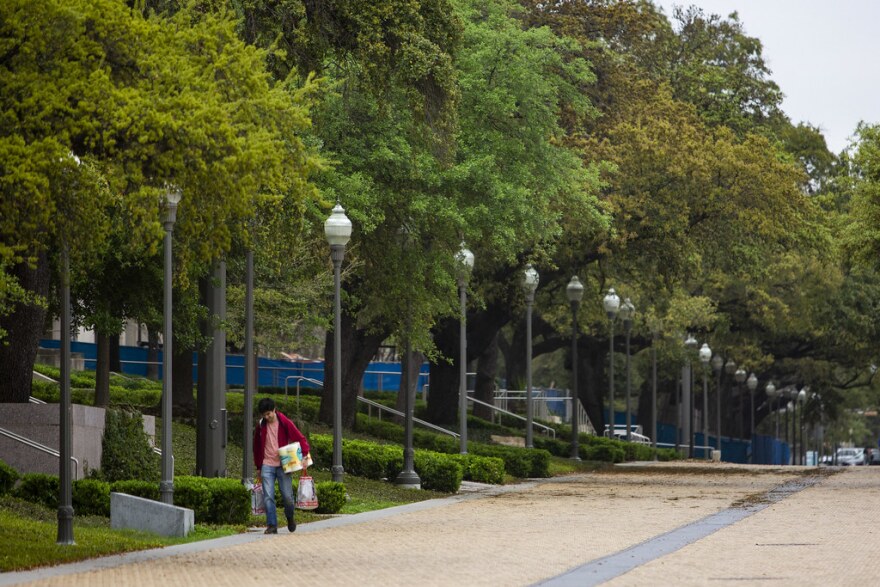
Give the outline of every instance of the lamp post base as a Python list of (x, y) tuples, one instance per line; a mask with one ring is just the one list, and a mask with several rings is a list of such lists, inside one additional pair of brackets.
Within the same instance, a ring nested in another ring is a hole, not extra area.
[(74, 510), (72, 506), (60, 506), (57, 511), (58, 525), (58, 530), (56, 543), (60, 545), (75, 545), (73, 534), (73, 524)]
[(421, 481), (417, 473), (411, 470), (402, 470), (393, 481), (394, 485), (400, 487), (408, 489), (421, 489)]
[(343, 466), (339, 465), (331, 466), (332, 481), (342, 483), (344, 479), (344, 470)]

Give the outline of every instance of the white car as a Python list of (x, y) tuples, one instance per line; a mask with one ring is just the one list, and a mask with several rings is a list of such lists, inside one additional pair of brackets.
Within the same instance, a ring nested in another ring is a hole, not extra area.
[(837, 464), (843, 466), (851, 466), (864, 465), (866, 461), (864, 448), (840, 448), (837, 452)]

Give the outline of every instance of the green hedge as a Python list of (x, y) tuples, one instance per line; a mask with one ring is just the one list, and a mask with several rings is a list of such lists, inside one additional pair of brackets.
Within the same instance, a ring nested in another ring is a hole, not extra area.
[(19, 483), (12, 493), (16, 497), (34, 503), (41, 504), (51, 509), (57, 509), (59, 505), (58, 500), (60, 489), (59, 477), (41, 473), (28, 473), (22, 476)]
[[(343, 439), (342, 454), (344, 468), (347, 473), (374, 479), (394, 479), (403, 468), (403, 456), (401, 447), (394, 445), (382, 445), (365, 441)], [(421, 480), (422, 488), (446, 492), (454, 492), (458, 490), (464, 473), (464, 468), (457, 456), (433, 452), (416, 450), (414, 457), (414, 467)], [(316, 435), (309, 439), (316, 466), (328, 469), (332, 462), (332, 437), (328, 435)], [(492, 463), (475, 466), (475, 471), (492, 470)]]
[[(474, 442), (468, 442), (468, 454), (497, 458), (503, 460), (505, 471), (514, 477), (549, 477), (550, 452), (542, 449), (529, 449)], [(413, 430), (413, 446), (442, 453), (457, 454), (460, 450), (460, 444), (458, 439), (422, 430)], [(357, 419), (357, 430), (385, 439), (401, 443), (403, 442), (403, 427), (388, 421), (381, 421), (358, 414)], [(466, 470), (464, 479), (478, 481), (482, 479), (471, 478)]]
[(147, 435), (143, 429), (143, 418), (140, 412), (115, 408), (106, 410), (102, 448), (101, 477), (108, 482), (131, 479), (159, 482), (159, 474), (160, 456), (153, 451)]
[(110, 513), (110, 484), (102, 480), (86, 478), (72, 482), (72, 504), (74, 509), (75, 515), (93, 515), (109, 517)]
[(160, 491), (158, 483), (138, 480), (120, 480), (110, 484), (110, 488), (111, 492), (117, 492), (152, 500), (159, 501), (161, 497)]
[(320, 482), (316, 484), (316, 489), (319, 505), (315, 512), (322, 514), (335, 514), (339, 512), (346, 503), (347, 498), (345, 485), (342, 483), (330, 481)]
[(20, 479), (20, 474), (12, 467), (0, 459), (0, 495), (8, 494), (12, 491), (16, 482)]

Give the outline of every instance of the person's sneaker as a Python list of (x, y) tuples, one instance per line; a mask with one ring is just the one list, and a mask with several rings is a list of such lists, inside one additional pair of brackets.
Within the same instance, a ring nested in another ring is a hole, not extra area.
[(265, 534), (276, 534), (278, 533), (277, 528), (277, 526), (272, 525), (268, 525), (264, 533)]
[(288, 523), (287, 525), (289, 532), (293, 533), (296, 529), (296, 523), (293, 517), (289, 518), (288, 519)]

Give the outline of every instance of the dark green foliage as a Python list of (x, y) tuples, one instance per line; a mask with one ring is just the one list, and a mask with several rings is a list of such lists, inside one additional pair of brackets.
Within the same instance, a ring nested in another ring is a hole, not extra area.
[(414, 460), (414, 467), (421, 480), (421, 488), (450, 493), (458, 492), (463, 476), (463, 469), (454, 455), (423, 451), (415, 451)]
[(11, 492), (16, 483), (20, 477), (20, 474), (13, 468), (1, 460), (0, 461), (0, 496)]
[(59, 505), (60, 482), (58, 477), (52, 475), (40, 473), (29, 473), (22, 476), (19, 485), (11, 492), (14, 496), (29, 502), (41, 504), (51, 509), (57, 509)]
[[(177, 506), (192, 509), (196, 523), (208, 523), (211, 518), (213, 499), (206, 478), (191, 476), (179, 476), (174, 479), (174, 504)], [(249, 505), (249, 497), (246, 497)]]
[(624, 462), (626, 456), (625, 451), (622, 447), (614, 445), (610, 444), (596, 444), (588, 445), (584, 450), (586, 460), (600, 461), (614, 463)]
[(331, 481), (321, 482), (316, 484), (316, 491), (319, 505), (315, 512), (322, 514), (334, 514), (339, 512), (346, 502), (346, 489), (344, 484)]
[(463, 471), (463, 479), (476, 482), (494, 484), (503, 484), (505, 471), (504, 462), (501, 458), (480, 456), (470, 454), (462, 455), (449, 455), (456, 459), (462, 467)]
[(245, 524), (250, 518), (250, 494), (240, 480), (225, 478), (211, 478), (205, 480), (212, 497), (212, 503), (209, 518), (204, 522), (219, 524)]
[(120, 480), (110, 484), (111, 491), (158, 501), (160, 498), (159, 484), (156, 482), (152, 482), (136, 480)]
[(94, 515), (108, 517), (110, 516), (110, 484), (104, 481), (93, 479), (82, 479), (72, 482), (72, 502), (75, 514), (83, 516), (88, 515)]
[(103, 479), (110, 482), (133, 479), (158, 482), (160, 458), (151, 448), (148, 437), (143, 429), (143, 418), (139, 412), (111, 408), (106, 411), (101, 470)]

